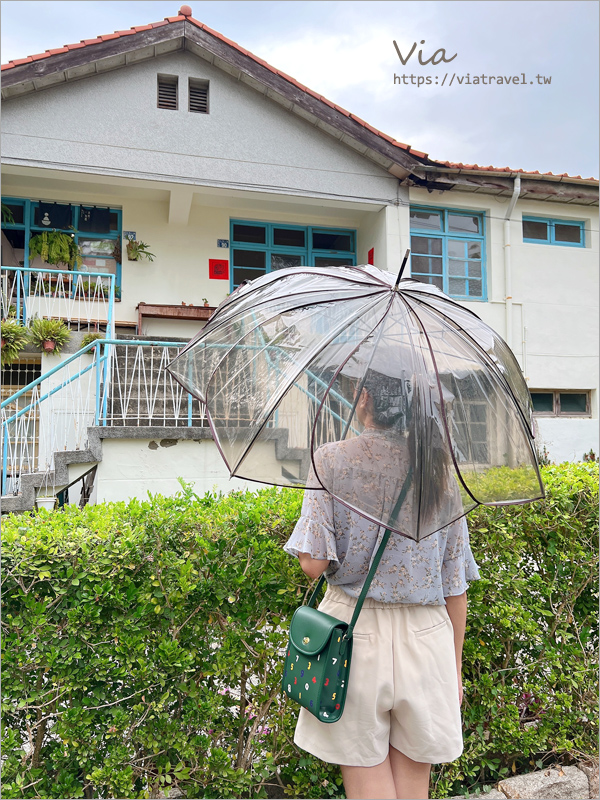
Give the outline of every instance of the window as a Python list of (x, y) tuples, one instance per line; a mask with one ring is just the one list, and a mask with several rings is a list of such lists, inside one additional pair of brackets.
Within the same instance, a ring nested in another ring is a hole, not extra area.
[(29, 266), (29, 241), (32, 236), (50, 228), (55, 228), (74, 235), (82, 256), (80, 270), (105, 273), (115, 276), (115, 298), (120, 300), (121, 272), (121, 210), (112, 208), (26, 200), (9, 198), (2, 198), (2, 203), (10, 210), (10, 217), (5, 214), (2, 229), (13, 250), (16, 260), (24, 266)]
[(271, 271), (284, 268), (306, 266), (314, 266), (321, 267), (356, 264), (356, 232), (352, 230), (329, 229), (320, 227), (288, 225), (281, 223), (262, 223), (250, 221), (232, 220), (230, 236), (231, 242), (232, 279), (232, 289), (245, 280), (251, 280)]
[(190, 78), (189, 81), (189, 111), (197, 113), (208, 113), (209, 109), (208, 104), (208, 83), (207, 81)]
[(162, 109), (173, 110), (178, 110), (178, 76), (159, 75), (157, 77), (157, 107)]
[(531, 395), (534, 412), (537, 416), (586, 417), (591, 417), (590, 391), (535, 390), (531, 390)]
[(486, 300), (484, 250), (484, 214), (457, 210), (410, 207), (411, 246), (411, 276), (417, 280), (434, 285), (452, 297), (468, 300)]
[(545, 244), (580, 247), (585, 247), (584, 235), (585, 223), (581, 221), (573, 221), (557, 220), (524, 216), (522, 220), (523, 242)]

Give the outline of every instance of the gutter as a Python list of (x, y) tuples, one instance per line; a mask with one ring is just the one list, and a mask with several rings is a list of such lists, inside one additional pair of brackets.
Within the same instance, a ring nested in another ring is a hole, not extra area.
[(510, 233), (511, 217), (521, 190), (521, 180), (520, 176), (516, 176), (514, 180), (513, 192), (504, 220), (504, 265), (505, 287), (505, 338), (508, 345), (512, 350), (513, 301), (512, 294), (512, 281), (511, 244)]

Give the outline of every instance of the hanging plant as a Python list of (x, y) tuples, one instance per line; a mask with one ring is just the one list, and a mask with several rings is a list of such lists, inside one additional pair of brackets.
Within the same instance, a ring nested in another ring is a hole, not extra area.
[(31, 322), (30, 329), (30, 335), (32, 343), (49, 354), (58, 354), (70, 338), (71, 334), (69, 327), (61, 320), (36, 318)]
[(137, 240), (128, 240), (126, 244), (128, 260), (133, 261), (137, 261), (144, 258), (152, 262), (156, 256), (148, 251), (149, 245)]
[(14, 224), (14, 216), (10, 207), (3, 203), (1, 205), (2, 223), (10, 224)]
[(1, 322), (1, 363), (2, 367), (8, 366), (17, 360), (20, 353), (29, 341), (30, 334), (28, 329), (20, 324), (14, 319), (8, 319)]
[[(82, 349), (96, 341), (105, 338), (104, 334), (97, 332), (89, 332), (83, 336), (80, 347)], [(90, 355), (94, 355), (94, 350), (88, 351)]]
[(57, 230), (48, 230), (32, 236), (29, 242), (29, 256), (30, 264), (36, 256), (40, 256), (44, 262), (54, 265), (65, 264), (69, 269), (78, 268), (82, 263), (82, 257), (73, 236)]

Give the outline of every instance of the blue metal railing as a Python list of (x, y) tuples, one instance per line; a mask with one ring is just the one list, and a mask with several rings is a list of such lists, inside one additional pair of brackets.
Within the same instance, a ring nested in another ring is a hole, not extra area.
[[(30, 301), (38, 300), (37, 306), (42, 302), (58, 304), (62, 301), (92, 301), (106, 304), (106, 319), (88, 318), (87, 322), (106, 324), (108, 337), (114, 336), (115, 276), (109, 273), (85, 270), (69, 270), (23, 267), (1, 266), (0, 271), (2, 278), (2, 318), (9, 316), (9, 311), (14, 299), (15, 311), (13, 315), (22, 325), (27, 325), (31, 318), (29, 311)], [(60, 288), (54, 294), (50, 285), (46, 292), (45, 281), (51, 281), (54, 276)], [(85, 287), (86, 279), (95, 279), (95, 286), (93, 290)], [(45, 316), (58, 309), (47, 307)], [(108, 290), (108, 298), (104, 292), (105, 286)], [(70, 321), (68, 313), (65, 318)], [(76, 321), (81, 321), (79, 316)]]

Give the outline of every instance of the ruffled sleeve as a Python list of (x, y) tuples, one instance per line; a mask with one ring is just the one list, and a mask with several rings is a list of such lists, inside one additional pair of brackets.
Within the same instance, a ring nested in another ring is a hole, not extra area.
[(480, 577), (478, 567), (471, 552), (468, 529), (466, 519), (462, 517), (447, 527), (447, 537), (443, 560), (441, 573), (443, 593), (444, 597), (460, 595), (466, 591), (470, 581), (476, 580)]
[(284, 551), (297, 558), (300, 552), (308, 553), (313, 559), (328, 560), (336, 567), (339, 563), (337, 555), (333, 515), (333, 499), (327, 491), (321, 490), (306, 490), (302, 507), (301, 515), (290, 538), (284, 546)]

